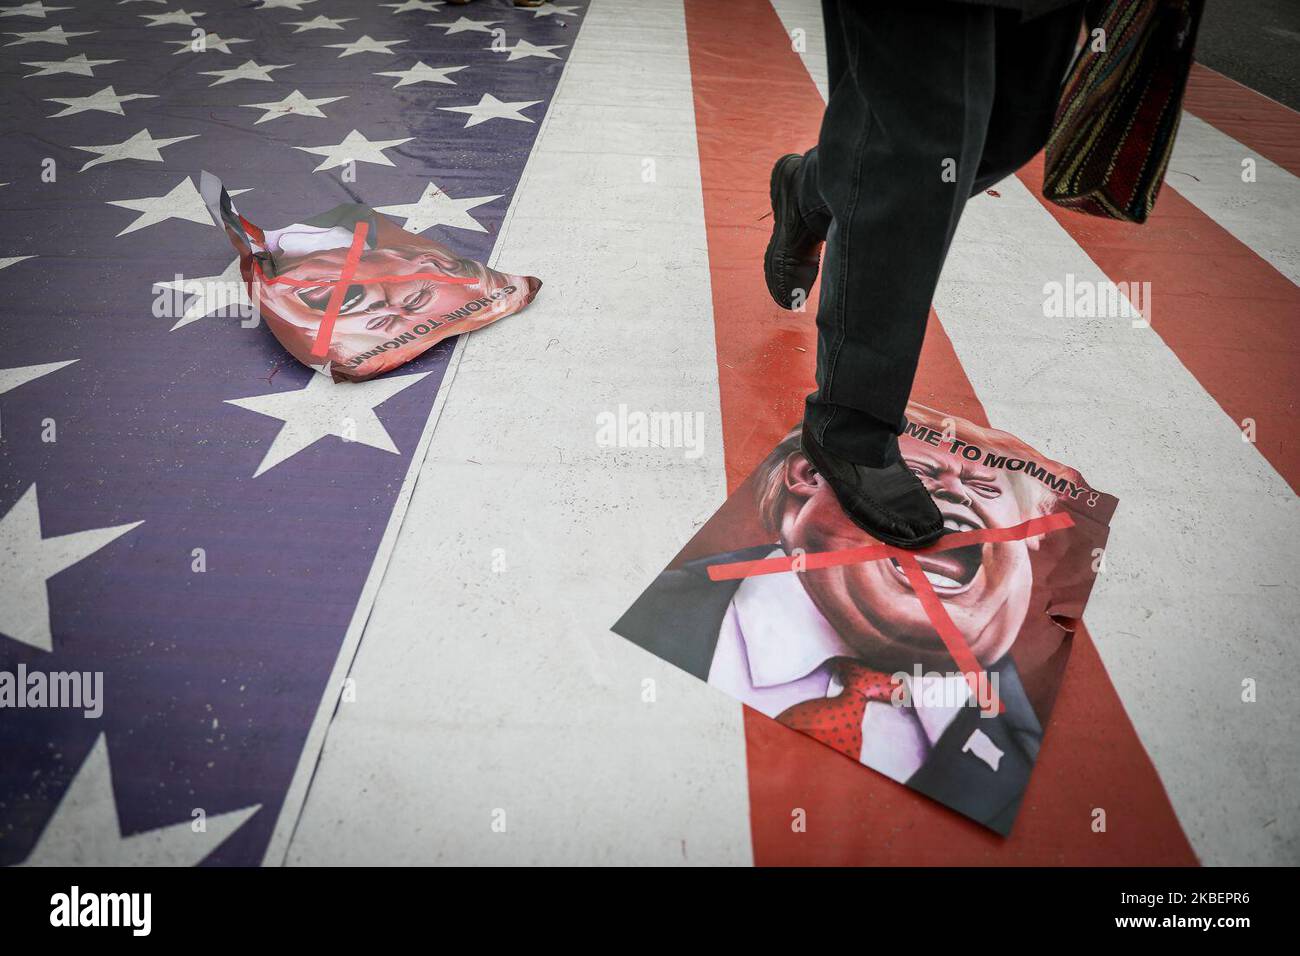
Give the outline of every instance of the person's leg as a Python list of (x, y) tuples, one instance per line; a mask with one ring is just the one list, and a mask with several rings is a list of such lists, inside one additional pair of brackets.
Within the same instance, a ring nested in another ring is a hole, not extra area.
[(806, 401), (805, 430), (826, 453), (859, 464), (879, 468), (896, 455), (896, 442), (917, 365), (932, 296), (951, 238), (974, 183), (994, 97), (995, 13), (991, 8), (939, 2), (863, 5), (843, 0), (835, 7), (844, 43), (844, 73), (829, 99), (817, 151), (817, 189), (830, 214), (818, 315), (817, 391)]
[(996, 27), (996, 74), (994, 99), (985, 146), (973, 188), (973, 195), (984, 191), (1020, 168), (1043, 148), (1050, 133), (1060, 96), (1061, 85), (1076, 49), (1085, 4), (1080, 3), (1025, 22), (1011, 11), (999, 11)]
[(779, 159), (772, 176), (774, 228), (765, 263), (769, 288), (780, 305), (792, 286), (816, 277), (816, 253), (825, 237), (825, 260), (818, 314), (817, 392), (807, 400), (801, 442), (803, 452), (834, 491), (846, 514), (878, 540), (902, 547), (923, 547), (943, 534), (943, 514), (898, 454), (897, 437), (917, 364), (931, 299), (949, 243), (975, 180), (993, 99), (995, 18), (991, 8), (918, 0), (908, 4), (859, 5), (849, 0), (825, 0), (832, 87), (817, 148), (806, 155)]
[[(822, 247), (830, 221), (830, 213), (819, 189), (817, 147), (803, 155), (789, 154), (777, 160), (770, 178), (770, 193), (773, 215), (773, 231), (764, 258), (765, 281), (772, 299), (783, 309), (803, 309), (818, 274)], [(827, 55), (828, 85), (832, 97), (845, 74), (846, 51), (838, 10), (838, 0), (822, 0)]]
[[(1045, 146), (1059, 100), (1060, 84), (1074, 54), (1085, 4), (1082, 0), (1078, 4), (1023, 23), (1015, 10), (996, 11), (995, 36), (995, 92), (985, 144), (970, 195), (978, 195), (1021, 167)], [(818, 147), (806, 151), (794, 174), (794, 189), (804, 226), (823, 242), (832, 219), (819, 185)], [(828, 89), (832, 94), (845, 73), (846, 51), (837, 0), (822, 0), (828, 71)]]
[[(818, 176), (818, 150), (815, 146), (805, 154), (798, 170), (797, 189), (799, 208), (809, 229), (820, 238), (824, 240), (830, 224), (830, 215), (826, 202), (821, 193)], [(847, 53), (842, 24), (839, 15), (839, 0), (822, 0), (822, 8), (827, 62), (828, 96), (833, 96), (847, 73)]]

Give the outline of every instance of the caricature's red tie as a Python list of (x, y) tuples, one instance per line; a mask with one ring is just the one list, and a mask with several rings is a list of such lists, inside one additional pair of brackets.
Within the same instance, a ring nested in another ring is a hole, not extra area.
[(867, 704), (872, 701), (889, 701), (894, 687), (890, 675), (873, 670), (850, 658), (834, 658), (831, 666), (844, 691), (839, 696), (808, 700), (792, 706), (776, 717), (779, 722), (803, 732), (859, 761), (862, 745), (862, 723)]

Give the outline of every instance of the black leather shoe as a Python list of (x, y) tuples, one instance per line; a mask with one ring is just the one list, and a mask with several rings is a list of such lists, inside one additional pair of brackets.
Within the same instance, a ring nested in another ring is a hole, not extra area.
[(944, 533), (943, 518), (938, 508), (917, 477), (899, 457), (883, 467), (869, 467), (850, 462), (831, 453), (819, 445), (806, 427), (801, 434), (801, 447), (806, 456), (834, 491), (844, 512), (860, 527), (882, 543), (909, 549), (923, 547), (934, 542)]
[(773, 214), (773, 229), (764, 258), (765, 279), (770, 295), (781, 308), (792, 310), (801, 303), (795, 299), (797, 290), (802, 290), (801, 301), (806, 302), (818, 273), (822, 240), (805, 225), (797, 203), (797, 175), (803, 159), (799, 154), (788, 154), (777, 161), (772, 171), (770, 182), (770, 192)]

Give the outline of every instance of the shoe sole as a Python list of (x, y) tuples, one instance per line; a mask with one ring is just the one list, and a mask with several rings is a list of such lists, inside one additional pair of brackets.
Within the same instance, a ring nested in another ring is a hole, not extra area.
[[(842, 512), (858, 527), (882, 543), (906, 550), (915, 550), (923, 548), (937, 541), (947, 530), (942, 526), (931, 534), (914, 538), (901, 538), (866, 526), (849, 510), (843, 506), (842, 500), (840, 504)], [(800, 446), (801, 450), (817, 469), (825, 475), (829, 474), (830, 469), (819, 460), (819, 456), (811, 449), (803, 434), (801, 434)], [(840, 495), (836, 492), (837, 502)]]
[(782, 231), (782, 212), (779, 208), (777, 199), (779, 179), (786, 166), (791, 160), (801, 158), (796, 154), (788, 154), (776, 162), (770, 175), (769, 194), (773, 217), (773, 229), (764, 256), (764, 276), (769, 295), (778, 306), (787, 311), (794, 311), (793, 303), (782, 299), (776, 279), (773, 260), (777, 237)]

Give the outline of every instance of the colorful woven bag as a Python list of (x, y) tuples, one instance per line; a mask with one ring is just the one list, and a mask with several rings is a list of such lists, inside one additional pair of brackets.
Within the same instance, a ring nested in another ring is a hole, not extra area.
[(1089, 18), (1089, 36), (1066, 82), (1045, 153), (1044, 197), (1057, 204), (1093, 215), (1143, 223), (1154, 206), (1173, 148), (1204, 0), (1112, 0), (1101, 5), (1099, 18)]

